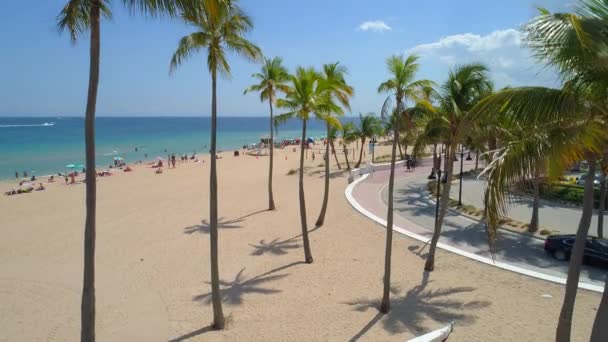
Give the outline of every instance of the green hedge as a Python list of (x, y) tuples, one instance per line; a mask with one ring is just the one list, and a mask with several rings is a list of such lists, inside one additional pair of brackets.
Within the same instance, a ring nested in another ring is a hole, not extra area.
[[(570, 184), (558, 184), (555, 183), (551, 184), (543, 184), (541, 187), (541, 197), (548, 199), (555, 199), (560, 200), (574, 204), (582, 206), (583, 203), (584, 187), (582, 186)], [(599, 187), (594, 187), (594, 207), (597, 208), (599, 207), (600, 196), (600, 192)]]

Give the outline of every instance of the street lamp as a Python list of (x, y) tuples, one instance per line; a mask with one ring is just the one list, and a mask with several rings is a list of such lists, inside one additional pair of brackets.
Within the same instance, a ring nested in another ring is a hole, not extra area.
[[(430, 174), (430, 175), (426, 178), (430, 180), (434, 179), (437, 179), (435, 173), (435, 165), (434, 164)], [(434, 163), (437, 163), (435, 162), (440, 161), (441, 155), (439, 155), (439, 158), (435, 158), (437, 157), (437, 144), (435, 144), (434, 147), (434, 153), (433, 151), (434, 157)]]
[(461, 198), (462, 194), (462, 187), (463, 167), (463, 163), (464, 151), (464, 147), (465, 146), (461, 145), (461, 149), (460, 156), (461, 154), (460, 163), (460, 174), (459, 191), (458, 207), (462, 206)]
[[(439, 156), (439, 160), (437, 164), (437, 169), (434, 169), (437, 174), (437, 198), (435, 201), (435, 226), (437, 226), (437, 220), (439, 217), (439, 194), (441, 191), (441, 154), (444, 154), (440, 153)], [(443, 152), (443, 148), (442, 146), (441, 151)]]

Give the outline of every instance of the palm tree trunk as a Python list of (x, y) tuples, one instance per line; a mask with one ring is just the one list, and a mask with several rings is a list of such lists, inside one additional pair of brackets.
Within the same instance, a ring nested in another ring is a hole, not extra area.
[[(315, 224), (316, 227), (319, 227), (323, 225), (328, 203), (329, 183), (329, 155), (330, 147), (328, 142), (326, 148), (325, 155), (326, 153), (325, 162), (325, 170), (324, 191), (324, 195), (320, 214)], [(330, 126), (327, 122), (327, 132), (329, 137)]]
[(535, 169), (532, 181), (533, 183), (533, 202), (532, 215), (530, 223), (528, 229), (529, 232), (534, 232), (538, 231), (539, 225), (539, 213), (540, 191), (540, 177), (539, 173), (537, 169)]
[(224, 329), (224, 317), (222, 308), (219, 278), (218, 243), (218, 211), (217, 194), (218, 190), (217, 185), (216, 154), (217, 113), (217, 102), (216, 98), (217, 86), (216, 70), (212, 70), (212, 103), (211, 130), (210, 173), (210, 249), (211, 271), (212, 302), (214, 318), (213, 328), (218, 329)]
[(343, 140), (344, 152), (345, 158), (347, 166), (347, 170), (349, 170), (351, 169), (348, 157), (348, 152), (347, 145)]
[(95, 324), (96, 308), (95, 285), (95, 258), (96, 236), (96, 190), (95, 145), (95, 117), (99, 78), (100, 58), (100, 0), (96, 0), (91, 3), (90, 14), (91, 33), (90, 40), (90, 69), (85, 119), (85, 144), (86, 166), (85, 176), (86, 190), (86, 211), (84, 241), (84, 255), (83, 286), (81, 302), (81, 342), (95, 342)]
[(273, 152), (274, 148), (273, 129), (273, 114), (272, 95), (269, 96), (270, 116), (270, 136), (269, 159), (269, 169), (268, 182), (269, 210), (275, 210), (275, 205), (273, 195), (272, 185), (273, 173)]
[(479, 157), (479, 153), (477, 151), (475, 154), (475, 170), (479, 169), (478, 168)]
[(361, 139), (361, 146), (359, 158), (357, 164), (355, 165), (355, 169), (360, 167), (360, 165), (362, 161), (363, 149), (364, 149), (365, 141), (366, 140), (365, 137)]
[(307, 120), (302, 120), (302, 136), (301, 145), (299, 179), (299, 195), (300, 213), (302, 233), (303, 243), (305, 258), (305, 262), (309, 264), (313, 262), (313, 260), (310, 248), (308, 235), (307, 224), (306, 212), (305, 199), (303, 178), (304, 172), (304, 155), (306, 134), (306, 130)]
[[(398, 132), (395, 130), (392, 147), (391, 160), (391, 166), (389, 179), (388, 198), (387, 225), (387, 230), (385, 250), (385, 265), (383, 281), (384, 281), (383, 292), (383, 296), (380, 308), (381, 313), (388, 313), (390, 309), (390, 287), (391, 269), (392, 247), (393, 221), (393, 201), (394, 179), (396, 156), (396, 147), (398, 143)], [(400, 101), (396, 102), (400, 104)]]
[(401, 145), (402, 144), (398, 143), (398, 147), (400, 156), (400, 160), (404, 160), (404, 155), (402, 150)]
[(334, 156), (338, 169), (341, 170), (341, 166), (337, 157), (337, 155), (334, 144), (334, 139), (329, 139), (328, 137), (329, 145), (330, 143), (332, 153)]
[(559, 318), (556, 334), (556, 341), (561, 342), (570, 341), (571, 333), (572, 317), (580, 275), (582, 259), (593, 212), (594, 196), (594, 184), (593, 180), (595, 176), (596, 162), (594, 155), (590, 155), (587, 159), (589, 164), (589, 168), (584, 188), (583, 209), (581, 217), (577, 231), (575, 243), (571, 253), (565, 292), (564, 299)]
[(599, 238), (604, 238), (603, 230), (604, 214), (606, 203), (607, 192), (606, 186), (606, 182), (607, 178), (606, 169), (608, 169), (608, 155), (604, 155), (602, 162), (602, 166), (600, 184), (600, 200), (598, 214), (598, 218), (597, 233)]
[(603, 342), (608, 341), (608, 290), (608, 277), (606, 277), (604, 290), (601, 301), (598, 308), (592, 331), (590, 342)]
[(440, 200), (440, 209), (438, 217), (435, 224), (434, 231), (429, 249), (429, 253), (426, 260), (424, 271), (434, 271), (434, 260), (437, 243), (441, 233), (443, 221), (447, 210), (449, 199), (452, 180), (453, 168), (453, 152), (456, 146), (457, 145), (453, 142), (448, 145), (445, 153), (446, 163), (445, 167), (447, 183), (443, 187), (443, 191)]

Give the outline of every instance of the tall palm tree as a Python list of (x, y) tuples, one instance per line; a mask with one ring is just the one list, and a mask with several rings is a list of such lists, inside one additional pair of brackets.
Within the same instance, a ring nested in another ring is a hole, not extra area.
[[(95, 154), (95, 118), (100, 68), (100, 22), (102, 17), (111, 18), (110, 0), (69, 0), (57, 17), (57, 26), (60, 32), (69, 31), (71, 42), (75, 44), (86, 31), (90, 31), (89, 61), (90, 65), (84, 129), (85, 133), (85, 142), (86, 170), (85, 174), (86, 192), (86, 212), (84, 236), (84, 255), (83, 286), (81, 306), (81, 341), (95, 341), (95, 257), (96, 235), (96, 187)], [(133, 13), (141, 13), (149, 16), (168, 15), (172, 16), (180, 11), (193, 10), (199, 1), (193, 0), (122, 0), (123, 4)]]
[(391, 166), (389, 180), (389, 185), (387, 221), (387, 231), (385, 251), (385, 266), (383, 282), (383, 296), (380, 308), (380, 312), (387, 313), (390, 309), (390, 287), (392, 244), (393, 216), (393, 197), (396, 149), (399, 138), (399, 125), (408, 125), (411, 123), (406, 110), (405, 101), (419, 101), (421, 89), (427, 86), (430, 86), (431, 82), (426, 80), (414, 80), (419, 67), (418, 61), (419, 57), (415, 55), (411, 55), (407, 57), (397, 55), (393, 55), (386, 60), (387, 67), (390, 74), (390, 78), (379, 85), (378, 92), (388, 94), (382, 109), (382, 117), (393, 121), (393, 137), (391, 157)]
[(470, 111), (477, 102), (491, 92), (492, 86), (487, 74), (487, 68), (481, 64), (468, 64), (457, 67), (451, 71), (446, 81), (436, 95), (439, 103), (436, 114), (430, 122), (433, 128), (426, 131), (440, 130), (445, 133), (446, 153), (445, 173), (447, 181), (444, 186), (440, 202), (438, 218), (435, 223), (434, 231), (425, 265), (425, 271), (433, 271), (434, 265), (436, 247), (441, 231), (448, 204), (452, 180), (454, 155), (459, 144), (464, 142), (465, 132), (481, 117), (480, 113)]
[(365, 145), (366, 139), (370, 139), (377, 134), (378, 134), (381, 128), (381, 123), (379, 119), (372, 114), (374, 113), (369, 113), (365, 115), (361, 114), (359, 116), (359, 127), (356, 128), (355, 133), (360, 139), (361, 145), (358, 161), (354, 167), (359, 168), (362, 161), (362, 156)]
[[(565, 146), (550, 146), (552, 150), (563, 149), (562, 159), (568, 156), (587, 159), (590, 165), (587, 177), (592, 180), (595, 175), (596, 160), (603, 150), (607, 119), (608, 97), (608, 58), (605, 53), (608, 40), (605, 34), (606, 22), (608, 22), (608, 2), (601, 0), (586, 0), (578, 2), (576, 13), (560, 13), (552, 14), (545, 10), (525, 26), (527, 44), (533, 49), (538, 60), (557, 70), (566, 85), (561, 89), (530, 87), (504, 90), (483, 101), (476, 110), (480, 111), (491, 110), (507, 113), (523, 124), (560, 123), (575, 118), (580, 118), (579, 124), (567, 137), (579, 137), (579, 140)], [(556, 341), (570, 341), (572, 318), (584, 249), (593, 212), (594, 193), (593, 182), (585, 182), (583, 209), (570, 259), (565, 295), (556, 331)], [(489, 182), (486, 198), (486, 212), (490, 214), (500, 209), (501, 188), (497, 184), (492, 189)], [(592, 336), (608, 336), (608, 324), (595, 324)], [(608, 303), (601, 301), (596, 320), (605, 316), (608, 309)], [(488, 232), (493, 236), (495, 227), (489, 219)], [(536, 163), (533, 157), (536, 153), (530, 153), (530, 163)], [(496, 165), (496, 170), (502, 169)]]
[(322, 75), (312, 68), (308, 68), (298, 67), (295, 75), (290, 76), (290, 81), (291, 85), (287, 88), (284, 99), (277, 100), (277, 106), (281, 108), (285, 108), (292, 111), (280, 115), (275, 118), (275, 122), (283, 122), (290, 118), (295, 117), (302, 121), (302, 132), (300, 158), (299, 179), (299, 194), (300, 214), (303, 244), (306, 263), (312, 263), (313, 259), (310, 248), (308, 234), (303, 177), (304, 173), (304, 151), (307, 146), (306, 137), (307, 123), (310, 117), (311, 113), (319, 117), (323, 120), (332, 121), (338, 121), (332, 117), (323, 117), (324, 113), (342, 113), (342, 108), (333, 102), (333, 97), (329, 91)]
[[(352, 87), (347, 84), (344, 77), (347, 73), (346, 67), (341, 66), (338, 62), (331, 64), (324, 64), (322, 77), (329, 94), (346, 109), (350, 109), (349, 98), (353, 95), (354, 91)], [(324, 193), (321, 210), (317, 220), (314, 226), (319, 227), (323, 225), (327, 209), (329, 192), (329, 165), (330, 139), (332, 128), (339, 128), (340, 121), (336, 120), (331, 111), (324, 114), (327, 131), (327, 139), (325, 155), (325, 166)], [(341, 116), (344, 113), (334, 113)]]
[(259, 81), (259, 83), (251, 86), (246, 89), (244, 93), (255, 91), (260, 92), (260, 101), (268, 100), (270, 109), (270, 136), (269, 159), (268, 191), (269, 201), (269, 210), (274, 210), (275, 206), (272, 188), (273, 166), (273, 152), (274, 148), (273, 129), (274, 122), (273, 111), (273, 103), (277, 100), (276, 91), (286, 91), (286, 83), (289, 77), (287, 70), (282, 64), (282, 60), (279, 56), (274, 58), (265, 60), (261, 73), (251, 75)]
[(171, 73), (186, 59), (199, 50), (205, 49), (207, 53), (207, 66), (212, 79), (210, 163), (210, 208), (209, 212), (210, 236), (210, 250), (212, 302), (214, 317), (213, 328), (223, 330), (224, 322), (219, 284), (218, 249), (218, 218), (216, 148), (217, 124), (217, 78), (218, 74), (230, 76), (230, 66), (226, 57), (226, 50), (234, 52), (251, 60), (257, 60), (261, 58), (261, 52), (259, 48), (245, 38), (244, 34), (253, 28), (252, 21), (239, 7), (236, 0), (203, 0), (200, 11), (182, 13), (183, 20), (199, 30), (180, 39), (177, 49), (171, 60), (170, 67)]

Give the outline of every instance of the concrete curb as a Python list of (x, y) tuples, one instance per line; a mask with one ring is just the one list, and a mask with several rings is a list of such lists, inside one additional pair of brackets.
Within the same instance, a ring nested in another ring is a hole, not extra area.
[[(439, 242), (437, 247), (482, 263), (520, 274), (551, 282), (564, 285), (566, 284), (566, 279), (541, 273), (504, 263), (500, 262), (496, 262), (491, 259), (474, 254)], [(377, 216), (366, 209), (353, 197), (352, 192), (357, 185), (367, 179), (368, 174), (365, 174), (348, 185), (345, 190), (345, 196), (353, 208), (365, 216), (386, 228), (387, 224), (386, 220)], [(430, 239), (402, 228), (394, 225), (393, 230), (416, 240), (427, 243)], [(579, 282), (579, 288), (599, 293), (603, 293), (603, 287), (587, 283)]]

